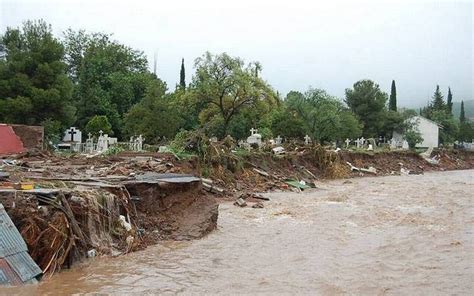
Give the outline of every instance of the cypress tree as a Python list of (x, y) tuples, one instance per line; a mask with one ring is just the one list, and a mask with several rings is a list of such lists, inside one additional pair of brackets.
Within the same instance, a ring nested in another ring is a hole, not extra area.
[(183, 57), (182, 61), (180, 73), (180, 86), (183, 90), (184, 89), (186, 88), (185, 75), (184, 59)]
[(389, 110), (393, 111), (397, 111), (397, 106), (396, 89), (395, 82), (396, 81), (392, 80), (391, 88), (391, 92), (389, 100)]
[(466, 120), (465, 116), (464, 103), (462, 100), (461, 103), (460, 116), (459, 118), (461, 123), (464, 123)]
[(439, 85), (437, 85), (436, 90), (433, 96), (433, 99), (432, 104), (433, 110), (438, 111), (446, 110), (445, 107), (446, 107), (443, 98), (444, 98), (439, 88)]
[(447, 105), (447, 107), (449, 114), (452, 114), (452, 105), (453, 107), (452, 99), (452, 95), (451, 90), (452, 89), (448, 88)]

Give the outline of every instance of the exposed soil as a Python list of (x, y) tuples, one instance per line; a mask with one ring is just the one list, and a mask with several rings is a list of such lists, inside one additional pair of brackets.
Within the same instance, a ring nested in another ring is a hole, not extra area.
[(137, 219), (138, 226), (146, 230), (142, 239), (145, 244), (153, 244), (160, 240), (186, 240), (200, 238), (207, 234), (216, 228), (218, 215), (218, 205), (215, 198), (202, 190), (200, 184), (153, 184), (137, 183), (125, 185), (131, 195), (140, 199), (135, 203), (138, 216)]

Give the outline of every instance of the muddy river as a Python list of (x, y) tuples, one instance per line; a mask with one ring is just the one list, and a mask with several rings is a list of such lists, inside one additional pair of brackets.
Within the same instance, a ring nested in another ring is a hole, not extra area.
[(332, 295), (336, 294), (409, 295), (471, 294), (474, 286), (474, 170), (397, 176), (330, 181), (321, 183), (318, 188), (304, 193), (275, 193), (267, 194), (271, 199), (263, 209), (239, 208), (230, 204), (221, 204), (218, 230), (203, 239), (190, 242), (169, 242), (118, 258), (95, 258), (81, 267), (65, 271), (35, 286), (0, 290), (9, 294), (47, 294), (51, 295), (96, 293), (107, 294), (315, 294)]

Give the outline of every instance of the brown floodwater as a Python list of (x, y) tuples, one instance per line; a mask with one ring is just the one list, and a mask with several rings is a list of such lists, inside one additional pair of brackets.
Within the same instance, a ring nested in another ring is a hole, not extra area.
[(218, 230), (200, 240), (185, 242), (166, 242), (139, 252), (115, 258), (96, 258), (78, 267), (60, 273), (34, 286), (0, 290), (0, 294), (37, 294), (54, 295), (77, 294), (234, 294), (320, 294), (419, 295), (472, 294), (474, 283), (474, 170), (465, 170), (417, 175), (351, 179), (322, 182), (318, 188), (302, 193), (275, 193), (267, 194), (271, 199), (263, 209), (240, 208), (228, 203), (220, 205)]

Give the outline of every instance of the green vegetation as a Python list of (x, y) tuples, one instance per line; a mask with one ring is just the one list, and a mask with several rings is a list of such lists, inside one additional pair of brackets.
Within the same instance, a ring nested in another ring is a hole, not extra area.
[[(344, 100), (333, 96), (321, 89), (311, 88), (304, 92), (293, 90), (281, 97), (262, 76), (262, 65), (258, 62), (247, 63), (241, 59), (225, 53), (218, 54), (206, 53), (194, 61), (194, 72), (190, 83), (186, 84), (184, 57), (181, 61), (179, 84), (171, 91), (165, 83), (149, 71), (148, 63), (144, 53), (113, 40), (110, 34), (67, 30), (61, 38), (54, 37), (50, 26), (41, 21), (26, 21), (21, 28), (8, 28), (0, 40), (0, 122), (43, 125), (48, 139), (57, 143), (66, 127), (73, 125), (96, 135), (101, 130), (124, 141), (131, 136), (142, 134), (148, 143), (155, 144), (175, 139), (174, 153), (205, 153), (193, 150), (191, 146), (204, 147), (211, 136), (232, 141), (247, 138), (250, 128), (257, 128), (264, 139), (279, 136), (288, 139), (302, 139), (307, 134), (318, 143), (338, 142), (363, 136), (367, 138), (390, 137), (393, 131), (406, 132), (412, 143), (419, 140), (406, 122), (416, 112), (397, 108), (397, 90), (393, 79), (389, 96), (373, 81), (367, 79), (358, 81), (350, 88), (346, 89)], [(443, 127), (440, 133), (441, 142), (447, 144), (456, 140), (465, 141), (473, 138), (473, 125), (469, 122), (470, 106), (465, 113), (463, 104), (460, 112), (449, 89), (446, 103), (438, 85), (431, 103), (420, 111), (421, 115), (437, 122)], [(177, 141), (186, 139), (188, 149), (179, 151)]]

